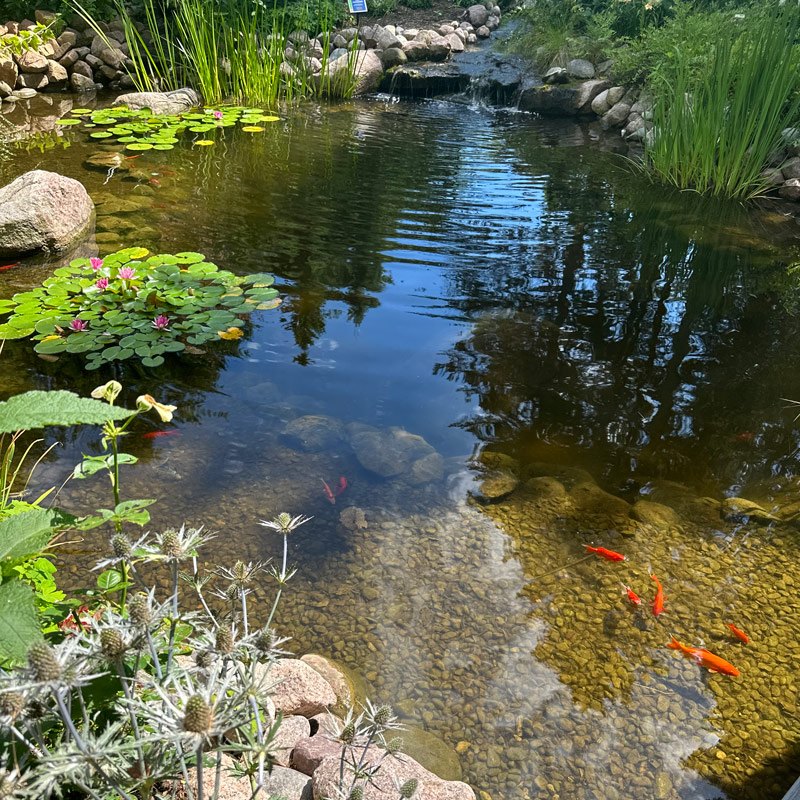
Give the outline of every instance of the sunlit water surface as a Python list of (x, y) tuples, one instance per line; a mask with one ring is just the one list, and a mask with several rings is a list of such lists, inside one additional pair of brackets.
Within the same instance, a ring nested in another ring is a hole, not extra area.
[[(740, 494), (771, 507), (798, 501), (798, 432), (780, 398), (800, 398), (796, 279), (786, 275), (800, 227), (778, 210), (751, 211), (660, 190), (626, 171), (623, 160), (581, 126), (441, 102), (418, 104), (376, 101), (294, 108), (260, 134), (220, 130), (213, 147), (192, 147), (190, 133), (172, 153), (144, 153), (112, 176), (83, 168), (85, 156), (102, 148), (75, 131), (48, 132), (70, 101), (49, 99), (32, 121), (22, 104), (9, 116), (39, 132), (0, 166), (2, 183), (36, 166), (80, 178), (98, 204), (97, 239), (101, 253), (136, 244), (167, 252), (197, 250), (236, 273), (272, 270), (285, 301), (279, 310), (255, 314), (241, 343), (224, 342), (151, 371), (129, 363), (117, 372), (84, 374), (79, 357), (45, 363), (23, 342), (8, 342), (2, 358), (4, 396), (32, 388), (68, 388), (85, 393), (112, 376), (124, 381), (126, 402), (146, 391), (178, 406), (174, 435), (142, 440), (157, 420), (139, 421), (125, 448), (142, 459), (123, 476), (126, 497), (156, 497), (155, 526), (189, 522), (221, 531), (204, 553), (209, 567), (278, 555), (280, 543), (257, 523), (283, 510), (315, 516), (289, 542), (299, 571), (286, 591), (279, 623), (298, 653), (313, 651), (336, 658), (366, 678), (371, 698), (395, 704), (407, 725), (426, 729), (458, 750), (463, 775), (485, 799), (778, 798), (797, 774), (800, 725), (796, 714), (800, 561), (797, 532), (791, 526), (722, 521), (719, 501)], [(356, 460), (350, 422), (419, 434), (443, 457), (444, 475), (426, 483), (401, 476), (382, 480)], [(98, 452), (97, 430), (47, 431), (62, 447), (39, 469), (34, 488), (60, 483), (83, 453)], [(712, 675), (664, 647), (672, 632), (689, 644), (706, 646), (739, 666), (740, 678)], [(474, 504), (482, 476), (479, 462), (509, 470), (520, 485), (508, 498), (486, 507)], [(66, 485), (61, 502), (78, 511), (109, 504), (101, 478)], [(330, 434), (304, 449), (284, 434), (292, 419), (325, 414)], [(49, 267), (23, 265), (1, 273), (3, 297), (42, 280)], [(86, 554), (65, 557), (61, 576), (76, 586), (87, 583)], [(628, 562), (581, 561), (587, 542), (624, 551)], [(652, 614), (650, 568), (666, 587), (666, 611), (657, 621)], [(350, 504), (363, 508), (369, 527), (347, 531), (337, 517)], [(266, 578), (253, 597), (265, 617), (274, 589)], [(345, 476), (349, 486), (332, 506), (322, 488)], [(628, 503), (658, 501), (662, 520), (648, 519)], [(729, 637), (728, 621), (751, 634), (749, 647)], [(643, 596), (641, 611), (627, 603), (623, 582)]]

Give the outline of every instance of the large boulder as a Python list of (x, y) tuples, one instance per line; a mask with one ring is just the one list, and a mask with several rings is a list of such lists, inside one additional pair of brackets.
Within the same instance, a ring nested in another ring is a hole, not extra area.
[(358, 50), (354, 58), (340, 58), (327, 64), (327, 72), (323, 78), (323, 91), (334, 96), (343, 94), (350, 79), (350, 70), (352, 65), (353, 94), (358, 95), (370, 92), (377, 86), (384, 71), (384, 65), (374, 49)]
[(15, 61), (8, 55), (0, 54), (0, 80), (13, 88), (15, 86), (18, 74), (18, 69)]
[[(282, 798), (286, 800), (313, 800), (312, 782), (308, 776), (294, 770), (275, 765), (265, 780), (263, 797), (268, 798)], [(208, 793), (208, 798), (214, 795)], [(247, 783), (249, 789), (249, 780)]]
[(82, 184), (75, 180), (55, 173), (42, 170), (35, 170), (24, 174), (0, 190), (0, 257), (15, 257), (39, 251), (49, 253), (67, 249), (88, 232), (94, 221), (94, 204)]
[(380, 430), (364, 425), (352, 425), (348, 427), (350, 435), (350, 443), (359, 462), (364, 468), (384, 478), (394, 477), (407, 471), (412, 463), (435, 452), (434, 448), (421, 437), (394, 426), (386, 430)]
[(32, 73), (41, 73), (46, 71), (48, 59), (34, 50), (26, 50), (18, 55), (14, 54), (14, 58), (21, 72)]
[(568, 63), (566, 68), (570, 76), (577, 79), (590, 79), (595, 77), (595, 69), (593, 64), (589, 61), (585, 59), (572, 59)]
[(483, 4), (476, 4), (469, 7), (466, 13), (466, 17), (470, 24), (477, 28), (478, 27), (485, 25), (489, 18), (489, 11)]
[[(459, 781), (445, 781), (428, 771), (412, 758), (404, 755), (401, 759), (385, 758), (381, 763), (380, 768), (364, 788), (363, 800), (395, 800), (398, 796), (398, 787), (413, 778), (418, 781), (416, 798), (420, 800), (475, 800), (475, 794), (467, 784)], [(335, 754), (324, 759), (314, 771), (312, 783), (315, 800), (337, 796), (342, 767), (341, 758)], [(344, 768), (345, 786), (349, 786), (353, 778), (352, 767), (347, 763)], [(378, 750), (376, 754), (370, 753), (364, 761), (372, 765), (383, 756), (382, 752)]]
[(175, 114), (184, 112), (201, 105), (202, 100), (198, 93), (188, 87), (162, 93), (158, 92), (138, 92), (121, 95), (114, 101), (118, 105), (125, 105), (132, 110), (137, 110), (148, 108), (155, 114)]
[(312, 667), (298, 659), (278, 659), (269, 667), (268, 678), (269, 682), (274, 684), (271, 696), (277, 711), (286, 715), (298, 715), (309, 717), (316, 715), (335, 705), (337, 701), (336, 694), (328, 682)]
[(277, 732), (271, 743), (271, 749), (278, 765), (289, 768), (291, 755), (298, 741), (309, 737), (311, 732), (309, 720), (305, 717), (296, 715), (283, 717)]

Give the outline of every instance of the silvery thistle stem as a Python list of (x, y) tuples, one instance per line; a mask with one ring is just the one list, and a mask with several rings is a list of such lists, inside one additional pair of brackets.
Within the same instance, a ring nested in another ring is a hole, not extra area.
[(145, 766), (143, 749), (140, 744), (141, 738), (137, 719), (131, 705), (133, 699), (128, 682), (127, 678), (124, 673), (122, 658), (117, 658), (115, 665), (125, 697), (128, 702), (128, 714), (137, 744), (136, 750), (142, 780), (146, 775), (146, 766)]
[(177, 624), (178, 612), (178, 564), (177, 560), (173, 560), (172, 566), (173, 580), (172, 607), (172, 618), (170, 623), (167, 667), (167, 674), (170, 674), (173, 660), (174, 643)]
[(288, 534), (284, 532), (283, 553), (283, 557), (281, 573), (279, 581), (278, 590), (269, 616), (265, 627), (269, 628), (278, 606), (286, 573), (288, 552)]
[(196, 750), (197, 792), (197, 800), (204, 800), (204, 776), (203, 753), (202, 743)]
[(13, 725), (9, 726), (9, 728), (13, 736), (17, 738), (32, 754), (38, 758), (42, 758), (45, 755), (49, 755), (49, 751), (44, 746), (41, 748), (27, 739), (24, 734)]

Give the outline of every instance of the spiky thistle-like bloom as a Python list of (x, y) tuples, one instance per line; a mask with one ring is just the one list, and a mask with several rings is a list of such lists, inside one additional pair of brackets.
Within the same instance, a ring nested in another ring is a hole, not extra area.
[(39, 695), (86, 685), (104, 673), (100, 672), (92, 673), (90, 655), (81, 636), (67, 637), (53, 646), (44, 641), (34, 642), (27, 651), (26, 665), (0, 681), (0, 691), (7, 689), (25, 694), (32, 700)]
[(289, 513), (284, 512), (279, 514), (271, 521), (263, 520), (259, 521), (260, 525), (271, 529), (285, 536), (291, 533), (299, 527), (312, 519), (313, 517), (299, 515), (292, 517)]
[(217, 574), (229, 581), (238, 588), (242, 588), (266, 571), (267, 562), (249, 562), (246, 564), (239, 559), (232, 568), (222, 567), (218, 568)]
[(155, 541), (143, 548), (147, 559), (155, 561), (178, 561), (196, 556), (199, 548), (212, 538), (214, 534), (203, 534), (203, 526), (196, 528), (188, 528), (183, 524), (179, 530), (169, 529), (160, 534), (156, 534)]
[(147, 552), (144, 546), (150, 534), (146, 533), (133, 543), (125, 533), (116, 533), (109, 540), (109, 547), (111, 551), (111, 555), (96, 562), (92, 570), (104, 570), (114, 566), (124, 561), (129, 561), (135, 557), (143, 557)]

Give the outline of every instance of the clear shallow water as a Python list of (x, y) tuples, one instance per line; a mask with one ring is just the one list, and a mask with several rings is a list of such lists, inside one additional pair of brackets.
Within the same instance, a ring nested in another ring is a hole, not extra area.
[[(794, 280), (785, 274), (800, 227), (774, 209), (759, 213), (664, 192), (623, 171), (619, 157), (591, 144), (593, 133), (576, 125), (439, 103), (362, 102), (325, 108), (303, 105), (257, 136), (227, 130), (214, 147), (192, 148), (189, 138), (171, 153), (143, 154), (125, 175), (86, 171), (82, 161), (99, 148), (76, 133), (39, 134), (35, 146), (0, 164), (3, 182), (37, 166), (82, 179), (98, 205), (98, 243), (102, 253), (138, 243), (163, 251), (198, 250), (229, 270), (275, 272), (285, 301), (281, 309), (254, 317), (244, 339), (151, 371), (128, 364), (118, 373), (130, 401), (145, 390), (179, 406), (176, 436), (127, 443), (143, 462), (127, 474), (129, 496), (158, 496), (157, 524), (202, 523), (223, 531), (206, 553), (210, 565), (278, 554), (256, 521), (284, 509), (316, 516), (292, 541), (299, 572), (285, 599), (282, 627), (300, 652), (311, 650), (338, 658), (367, 678), (372, 696), (397, 704), (407, 721), (459, 746), (465, 779), (494, 798), (773, 798), (795, 778), (799, 731), (796, 716), (798, 535), (793, 528), (724, 523), (717, 502), (736, 493), (772, 505), (797, 501), (797, 430), (780, 397), (800, 398)], [(285, 438), (287, 421), (310, 413), (385, 429), (394, 425), (421, 436), (446, 459), (443, 479), (420, 484), (401, 478), (382, 481), (358, 462), (345, 435), (310, 453)], [(113, 375), (84, 374), (78, 361), (43, 362), (23, 343), (8, 342), (2, 357), (4, 395), (31, 388), (70, 388), (85, 392)], [(482, 509), (467, 502), (478, 474), (469, 458), (483, 451), (502, 452), (522, 487), (503, 502)], [(712, 677), (663, 647), (671, 632), (736, 662), (741, 678)], [(38, 486), (60, 482), (81, 453), (97, 447), (94, 432), (58, 434), (65, 445), (37, 476)], [(620, 583), (629, 583), (649, 602), (649, 566), (664, 582), (668, 608), (659, 621), (626, 605)], [(643, 498), (666, 504), (677, 515), (659, 530), (631, 520), (629, 503)], [(101, 481), (68, 485), (61, 498), (75, 508), (107, 503)], [(24, 266), (0, 273), (5, 294), (42, 279), (48, 268)], [(578, 562), (587, 542), (625, 551), (628, 563)], [(364, 509), (370, 527), (353, 533), (337, 523), (339, 510), (352, 503)], [(320, 480), (334, 484), (342, 474), (350, 485), (335, 507), (326, 502)], [(745, 628), (754, 641), (745, 649), (726, 636), (726, 620)], [(64, 562), (76, 585), (86, 578), (77, 557)], [(272, 590), (267, 584), (256, 595), (267, 606)], [(591, 483), (627, 502), (614, 504)]]

